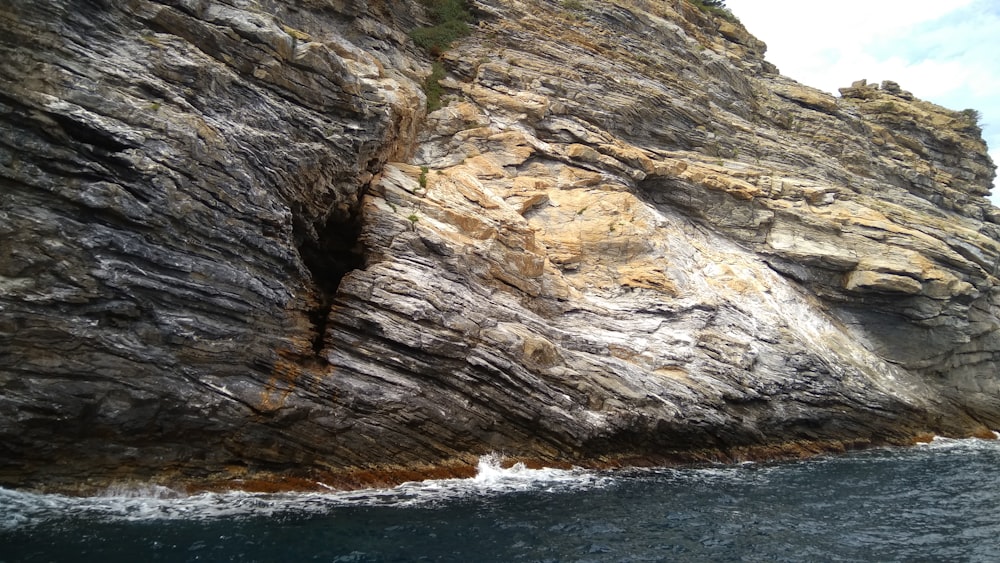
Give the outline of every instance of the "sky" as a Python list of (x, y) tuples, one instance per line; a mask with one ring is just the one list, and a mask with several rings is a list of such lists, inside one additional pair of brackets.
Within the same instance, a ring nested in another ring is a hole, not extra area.
[[(846, 0), (811, 2), (799, 0), (727, 0), (726, 5), (741, 21), (751, 33), (769, 45), (765, 59), (777, 66), (783, 74), (803, 84), (839, 95), (838, 89), (860, 79), (873, 83), (892, 80), (919, 98), (956, 110), (972, 108), (981, 112), (980, 124), (994, 162), (1000, 165), (1000, 0)], [(990, 199), (1000, 207), (1000, 187), (994, 187)]]

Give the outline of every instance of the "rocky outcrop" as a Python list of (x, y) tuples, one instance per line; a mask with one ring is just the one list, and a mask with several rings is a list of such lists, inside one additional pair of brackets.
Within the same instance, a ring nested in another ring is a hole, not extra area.
[[(270, 404), (284, 393), (282, 384), (300, 372), (322, 373), (315, 349), (338, 277), (361, 262), (356, 244), (360, 196), (386, 161), (407, 158), (418, 125), (419, 87), (345, 38), (352, 28), (377, 27), (374, 16), (349, 22), (350, 7), (331, 13), (273, 15), (237, 4), (201, 2), (15, 3), (3, 4), (3, 103), (2, 301), (0, 430), (5, 473), (68, 475), (78, 479), (124, 472), (215, 471), (252, 457), (287, 465), (303, 458), (279, 436), (292, 421)], [(305, 17), (314, 36), (296, 28)], [(386, 38), (407, 41), (402, 31)]]
[(358, 482), (436, 465), (462, 472), (478, 455), (495, 450), (545, 463), (614, 464), (735, 457), (909, 441), (920, 432), (963, 434), (1000, 425), (997, 265), (1000, 261), (1000, 216), (985, 198), (995, 170), (971, 116), (922, 102), (892, 83), (852, 85), (838, 99), (784, 78), (763, 59), (764, 45), (736, 24), (704, 13), (684, 1), (623, 3), (487, 0), (473, 2), (474, 32), (442, 53), (444, 107), (425, 115), (421, 86), (431, 64), (406, 33), (430, 21), (421, 3), (289, 1), (277, 4), (137, 0), (121, 5), (3, 5), (2, 72), (0, 299), (0, 484), (64, 488), (124, 479), (245, 481), (275, 475)]

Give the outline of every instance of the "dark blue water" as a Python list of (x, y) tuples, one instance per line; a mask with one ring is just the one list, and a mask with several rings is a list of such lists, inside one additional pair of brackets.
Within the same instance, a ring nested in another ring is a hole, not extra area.
[(278, 495), (217, 494), (178, 498), (165, 489), (110, 491), (106, 496), (83, 499), (0, 490), (0, 561), (91, 561), (114, 562), (187, 561), (980, 561), (1000, 561), (1000, 441), (938, 440), (931, 445), (905, 449), (886, 449), (798, 462), (606, 473), (549, 470), (499, 469), (491, 459), (483, 462), (477, 479), (416, 483), (389, 490), (346, 493)]

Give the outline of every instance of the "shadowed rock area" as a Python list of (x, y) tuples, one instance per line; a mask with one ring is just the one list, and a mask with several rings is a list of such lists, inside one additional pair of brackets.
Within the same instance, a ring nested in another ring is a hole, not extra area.
[[(570, 3), (536, 0), (470, 1), (471, 34), (432, 56), (413, 44), (408, 33), (435, 23), (422, 2), (152, 0), (29, 3), (0, 0), (0, 290), (0, 485), (85, 491), (123, 480), (226, 487), (353, 485), (468, 472), (477, 456), (493, 451), (548, 464), (610, 465), (763, 457), (911, 441), (925, 432), (966, 435), (1000, 427), (999, 211), (986, 200), (995, 172), (973, 116), (923, 102), (893, 83), (855, 83), (834, 97), (784, 78), (764, 58), (765, 45), (737, 24), (680, 0)], [(443, 107), (427, 113), (423, 87), (434, 57), (445, 68)]]

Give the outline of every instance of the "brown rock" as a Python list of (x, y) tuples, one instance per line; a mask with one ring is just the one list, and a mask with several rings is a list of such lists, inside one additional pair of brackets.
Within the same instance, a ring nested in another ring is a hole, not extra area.
[(921, 293), (922, 285), (919, 281), (907, 276), (862, 270), (853, 270), (846, 278), (844, 282), (844, 288), (849, 291), (864, 292), (881, 292), (911, 294)]

